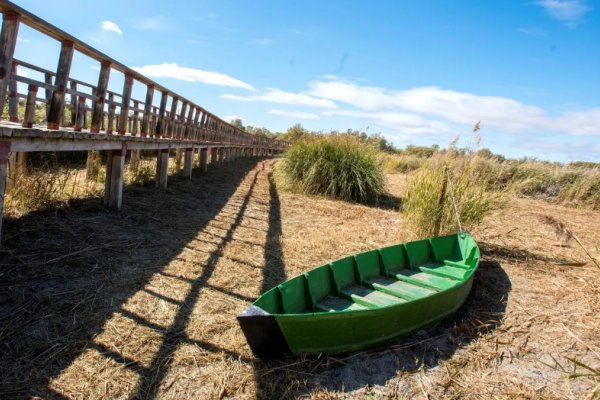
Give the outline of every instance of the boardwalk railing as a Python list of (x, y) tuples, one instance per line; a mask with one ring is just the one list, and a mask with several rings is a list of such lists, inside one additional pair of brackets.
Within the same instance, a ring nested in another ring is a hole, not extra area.
[[(122, 203), (124, 161), (127, 151), (158, 150), (157, 185), (166, 189), (169, 154), (170, 149), (185, 149), (184, 175), (191, 177), (194, 153), (199, 153), (201, 167), (205, 170), (209, 151), (211, 155), (211, 162), (229, 160), (242, 156), (264, 156), (278, 153), (286, 147), (285, 143), (248, 133), (224, 121), (200, 106), (108, 56), (11, 2), (0, 0), (0, 10), (4, 16), (0, 36), (0, 105), (5, 105), (8, 99), (8, 121), (0, 121), (0, 215), (2, 215), (8, 159), (16, 152), (108, 150), (105, 201), (107, 206), (119, 209)], [(61, 46), (56, 72), (14, 58), (19, 24), (24, 24), (60, 42)], [(70, 78), (70, 71), (75, 50), (101, 63), (96, 85)], [(117, 71), (125, 77), (121, 94), (107, 90), (111, 71)], [(134, 82), (146, 88), (145, 100), (132, 98)], [(31, 79), (28, 72), (44, 77), (43, 81)], [(43, 109), (45, 121), (39, 120), (39, 109)], [(19, 106), (24, 107), (24, 116), (19, 119)], [(18, 75), (17, 67), (25, 72)]]

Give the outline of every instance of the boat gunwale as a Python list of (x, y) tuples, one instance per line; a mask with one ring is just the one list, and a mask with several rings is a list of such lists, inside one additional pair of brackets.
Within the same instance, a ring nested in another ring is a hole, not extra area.
[[(376, 312), (379, 310), (393, 308), (399, 308), (428, 301), (455, 291), (469, 283), (478, 268), (480, 261), (480, 255), (473, 266), (466, 269), (467, 273), (462, 279), (457, 279), (445, 278), (451, 280), (456, 280), (458, 283), (449, 288), (445, 289), (437, 290), (430, 295), (407, 301), (403, 303), (395, 304), (383, 305), (376, 308), (354, 309), (350, 309), (327, 311), (314, 311), (298, 313), (271, 313), (265, 310), (264, 311), (277, 319), (281, 318), (316, 317), (326, 316), (336, 314), (342, 314), (346, 315), (350, 314), (369, 313)], [(374, 250), (368, 250), (363, 252), (342, 257), (338, 259), (314, 268), (294, 276), (277, 285), (260, 295), (251, 305), (261, 308), (256, 303), (262, 296), (272, 290), (277, 290), (279, 286), (291, 280), (301, 276), (306, 278), (305, 273), (322, 268), (329, 268), (333, 262), (366, 253)], [(475, 248), (479, 249), (478, 245), (469, 233), (465, 232), (451, 234), (444, 236), (458, 236), (462, 234), (469, 236), (475, 244)], [(428, 285), (424, 281), (422, 285), (408, 282), (414, 285), (433, 290), (436, 290)], [(411, 243), (410, 241), (397, 244), (376, 249), (378, 251), (384, 248)], [(394, 279), (392, 271), (386, 275), (378, 275), (382, 277)], [(422, 264), (413, 269), (418, 273), (418, 268), (429, 264)], [(361, 282), (356, 285), (370, 287)], [(406, 266), (406, 270), (414, 267)], [(329, 294), (336, 295), (334, 292)], [(403, 281), (402, 280), (395, 278), (399, 281)], [(429, 238), (421, 240), (429, 240)], [(439, 277), (439, 275), (431, 274)]]

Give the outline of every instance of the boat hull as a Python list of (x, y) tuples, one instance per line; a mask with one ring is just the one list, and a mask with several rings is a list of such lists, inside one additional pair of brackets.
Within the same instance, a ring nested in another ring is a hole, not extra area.
[[(454, 313), (465, 301), (470, 291), (479, 261), (479, 249), (469, 235), (461, 234), (454, 244), (452, 236), (424, 240), (368, 252), (342, 259), (289, 280), (262, 295), (254, 304), (237, 317), (240, 325), (254, 354), (260, 358), (280, 358), (287, 355), (318, 354), (325, 353), (332, 354), (365, 349), (414, 332)], [(343, 309), (327, 309), (327, 296), (344, 296), (349, 305)], [(450, 251), (440, 246), (451, 246)]]

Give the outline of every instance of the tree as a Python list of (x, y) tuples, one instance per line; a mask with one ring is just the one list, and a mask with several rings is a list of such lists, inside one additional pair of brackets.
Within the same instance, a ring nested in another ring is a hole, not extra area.
[(230, 123), (235, 127), (239, 129), (245, 130), (241, 119), (239, 118), (233, 118)]

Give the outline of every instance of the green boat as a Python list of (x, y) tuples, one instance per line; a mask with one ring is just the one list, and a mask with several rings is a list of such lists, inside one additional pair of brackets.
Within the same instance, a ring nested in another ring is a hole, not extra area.
[(237, 318), (253, 353), (260, 358), (279, 358), (290, 355), (348, 352), (367, 348), (412, 332), (454, 313), (464, 302), (471, 288), (474, 275), (479, 263), (480, 251), (474, 239), (467, 232), (409, 242), (349, 256), (317, 268), (288, 280), (264, 293)]

